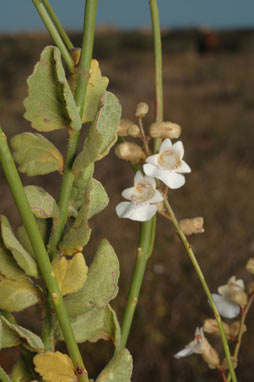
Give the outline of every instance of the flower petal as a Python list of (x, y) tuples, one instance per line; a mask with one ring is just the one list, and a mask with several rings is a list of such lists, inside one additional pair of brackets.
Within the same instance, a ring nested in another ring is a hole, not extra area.
[(154, 177), (146, 176), (145, 174), (144, 178), (144, 182), (152, 186), (153, 189), (156, 189), (156, 181)]
[(191, 172), (191, 168), (189, 166), (185, 161), (181, 160), (181, 164), (180, 165), (177, 169), (176, 171), (179, 173), (189, 173)]
[(159, 179), (170, 188), (172, 189), (176, 189), (182, 187), (185, 183), (185, 177), (182, 175), (175, 172), (167, 171), (162, 171), (160, 175), (156, 177)]
[(184, 155), (184, 149), (182, 141), (178, 141), (174, 143), (172, 149), (179, 155), (180, 159), (182, 159)]
[(186, 346), (185, 348), (174, 355), (175, 358), (180, 359), (180, 358), (185, 357), (192, 354), (194, 352), (194, 348), (192, 347), (190, 347)]
[(132, 198), (132, 196), (135, 190), (135, 187), (131, 187), (129, 188), (128, 188), (122, 191), (121, 195), (126, 199), (129, 200), (133, 199)]
[(134, 185), (135, 187), (138, 183), (142, 183), (144, 181), (144, 177), (141, 171), (137, 171), (134, 177)]
[(155, 190), (155, 194), (154, 195), (149, 201), (149, 203), (158, 203), (162, 201), (163, 201), (163, 197), (161, 193), (157, 190)]
[(143, 169), (146, 175), (151, 176), (149, 177), (154, 177), (159, 179), (159, 178), (164, 170), (160, 168), (155, 166), (152, 164), (148, 163), (143, 165)]
[(149, 220), (154, 216), (157, 211), (157, 207), (155, 205), (143, 204), (137, 204), (129, 202), (120, 202), (116, 207), (116, 211), (117, 215), (121, 218), (127, 218), (136, 221), (145, 221)]
[(164, 139), (160, 146), (159, 153), (161, 153), (165, 151), (171, 150), (172, 148), (172, 143), (170, 139), (169, 138), (165, 138), (167, 139)]
[(155, 166), (159, 165), (158, 164), (158, 159), (159, 155), (157, 154), (153, 154), (155, 155), (148, 156), (146, 159), (146, 163), (149, 163)]
[(232, 302), (217, 294), (212, 294), (214, 301), (219, 312), (223, 317), (232, 319), (233, 318), (237, 317), (240, 312), (240, 307)]

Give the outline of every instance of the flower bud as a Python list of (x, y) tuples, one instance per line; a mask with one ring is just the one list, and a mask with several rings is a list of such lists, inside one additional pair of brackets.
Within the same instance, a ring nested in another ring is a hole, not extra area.
[(162, 139), (166, 138), (175, 139), (179, 137), (181, 133), (181, 127), (177, 124), (167, 121), (163, 121), (161, 122), (156, 122), (151, 125), (149, 129), (149, 133), (152, 138), (162, 138)]
[(219, 367), (220, 363), (219, 357), (217, 352), (209, 343), (205, 337), (202, 347), (202, 356), (204, 360), (208, 365), (208, 366), (210, 369), (214, 369)]
[(132, 124), (128, 129), (128, 135), (132, 137), (136, 138), (141, 136), (140, 131), (140, 129), (138, 125), (134, 124)]
[(137, 105), (136, 110), (135, 116), (138, 118), (142, 118), (147, 114), (149, 109), (148, 105), (144, 102), (141, 102)]
[(238, 290), (236, 291), (235, 291), (231, 294), (230, 299), (236, 304), (240, 306), (243, 306), (247, 304), (248, 298), (247, 294), (242, 290)]
[(146, 156), (141, 147), (138, 145), (134, 143), (130, 142), (123, 142), (125, 143), (118, 144), (115, 149), (115, 154), (116, 154), (118, 158), (126, 160), (131, 162), (131, 164), (136, 165), (145, 160)]
[(254, 282), (253, 281), (249, 283), (248, 287), (248, 291), (250, 294), (254, 293)]
[[(241, 323), (239, 322), (241, 321), (237, 321), (232, 324), (231, 323), (230, 330), (230, 336), (234, 338), (238, 336), (240, 328)], [(242, 327), (242, 333), (246, 332), (247, 330), (247, 328), (245, 324)]]
[(249, 258), (249, 259), (246, 265), (246, 270), (252, 274), (254, 274), (254, 258)]
[[(210, 334), (220, 335), (219, 329), (216, 320), (212, 319), (206, 319), (203, 325), (204, 331)], [(229, 325), (223, 322), (222, 323), (226, 335), (229, 339), (230, 336), (230, 329)]]
[(131, 120), (127, 119), (121, 119), (117, 129), (117, 135), (120, 136), (128, 136), (128, 131), (130, 127), (134, 125), (134, 124)]
[(183, 232), (187, 235), (202, 233), (204, 232), (203, 223), (204, 222), (203, 217), (194, 217), (196, 218), (188, 219), (184, 219), (179, 222), (181, 228)]
[[(237, 366), (238, 362), (237, 358), (232, 356), (231, 359), (234, 370)], [(225, 369), (229, 369), (227, 360), (225, 359), (227, 358), (225, 358), (222, 363), (221, 365), (222, 369), (227, 370)]]

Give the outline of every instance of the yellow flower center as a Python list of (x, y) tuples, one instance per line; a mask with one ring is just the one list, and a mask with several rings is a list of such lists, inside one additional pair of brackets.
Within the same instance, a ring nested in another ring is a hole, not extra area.
[(155, 192), (154, 188), (149, 184), (145, 183), (139, 183), (135, 186), (135, 190), (133, 195), (132, 196), (132, 201), (138, 203), (142, 203), (146, 202), (152, 198), (154, 196)]
[(167, 170), (171, 170), (171, 171), (175, 170), (180, 166), (181, 162), (181, 160), (177, 152), (173, 150), (169, 150), (162, 152), (159, 156), (159, 157), (158, 161), (161, 167)]

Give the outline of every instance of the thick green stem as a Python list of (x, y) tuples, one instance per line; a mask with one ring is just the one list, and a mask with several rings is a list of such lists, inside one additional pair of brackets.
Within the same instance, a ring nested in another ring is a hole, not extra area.
[(12, 382), (12, 380), (10, 378), (0, 366), (0, 381), (3, 382)]
[(74, 64), (72, 58), (61, 37), (59, 33), (49, 15), (44, 5), (42, 0), (32, 0), (43, 22), (49, 33), (56, 45), (59, 49), (70, 72), (74, 72)]
[(69, 319), (58, 284), (53, 271), (51, 265), (47, 252), (34, 216), (32, 212), (28, 201), (20, 178), (15, 165), (8, 146), (6, 137), (1, 128), (0, 129), (0, 160), (6, 177), (26, 230), (31, 244), (34, 251), (35, 252), (38, 265), (48, 290), (59, 321), (65, 340), (67, 348), (75, 368), (80, 368), (83, 370), (83, 374), (78, 377), (80, 382), (87, 382), (88, 378), (86, 370), (83, 363), (81, 355), (79, 351)]
[[(77, 84), (75, 94), (75, 99), (81, 118), (83, 117), (84, 103), (89, 77), (93, 48), (96, 19), (97, 5), (97, 0), (87, 0), (86, 3), (84, 21), (83, 39), (82, 46), (81, 55), (77, 71)], [(60, 216), (49, 242), (49, 248), (50, 254), (53, 258), (62, 235), (68, 214), (68, 205), (70, 198), (74, 176), (72, 172), (72, 165), (76, 155), (80, 131), (71, 131), (69, 139), (67, 153), (65, 161), (65, 167), (61, 187), (59, 200)]]
[(48, 0), (43, 0), (44, 5), (48, 12), (58, 31), (62, 39), (66, 46), (69, 50), (73, 49), (74, 47), (69, 37), (65, 31), (55, 13)]
[(237, 380), (233, 366), (230, 352), (227, 340), (223, 326), (221, 318), (213, 299), (209, 288), (202, 271), (199, 265), (191, 246), (182, 230), (181, 229), (174, 213), (166, 197), (165, 196), (164, 201), (165, 206), (173, 224), (174, 225), (178, 235), (182, 242), (185, 248), (195, 270), (199, 278), (203, 288), (207, 296), (214, 314), (220, 333), (226, 358), (228, 363), (229, 370), (232, 377), (232, 382), (237, 382)]

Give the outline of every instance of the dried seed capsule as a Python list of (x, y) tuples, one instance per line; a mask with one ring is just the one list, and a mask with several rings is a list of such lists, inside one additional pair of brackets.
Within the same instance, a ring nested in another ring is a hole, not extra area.
[(156, 122), (151, 125), (149, 129), (149, 133), (152, 138), (162, 138), (162, 139), (166, 138), (175, 139), (179, 137), (181, 133), (181, 127), (177, 124), (171, 122), (165, 121), (161, 121), (163, 122)]
[(134, 143), (130, 142), (123, 142), (125, 143), (118, 144), (115, 149), (115, 154), (116, 154), (118, 158), (129, 161), (134, 165), (138, 164), (144, 161), (146, 157), (145, 153), (144, 152), (140, 146)]
[[(231, 324), (230, 329), (230, 333), (231, 337), (233, 337), (234, 338), (238, 336), (241, 324), (240, 321), (235, 321), (235, 322)], [(245, 324), (243, 324), (242, 329), (241, 328), (242, 332), (243, 333), (247, 331), (247, 328)]]
[(249, 259), (246, 265), (246, 270), (252, 274), (254, 274), (254, 258), (249, 258)]
[[(203, 325), (204, 331), (210, 334), (214, 334), (220, 336), (220, 332), (218, 326), (218, 325), (215, 319), (206, 319)], [(230, 329), (229, 325), (224, 322), (222, 322), (223, 327), (226, 335), (229, 339), (230, 336)]]
[(149, 109), (148, 105), (144, 102), (141, 102), (137, 105), (136, 110), (135, 116), (138, 118), (142, 118), (147, 114)]
[(201, 353), (204, 360), (208, 365), (208, 366), (210, 369), (214, 369), (219, 367), (220, 363), (219, 357), (217, 352), (210, 344), (205, 337), (204, 340), (202, 348), (202, 353)]
[(231, 300), (236, 304), (240, 306), (245, 306), (247, 304), (248, 298), (247, 294), (242, 290), (235, 290), (230, 297)]
[(193, 234), (203, 233), (204, 231), (203, 224), (204, 222), (203, 217), (194, 217), (196, 218), (188, 219), (184, 219), (179, 222), (180, 226), (182, 230), (187, 236)]

